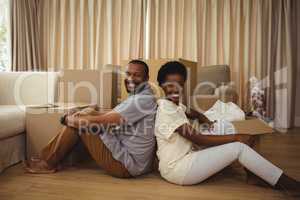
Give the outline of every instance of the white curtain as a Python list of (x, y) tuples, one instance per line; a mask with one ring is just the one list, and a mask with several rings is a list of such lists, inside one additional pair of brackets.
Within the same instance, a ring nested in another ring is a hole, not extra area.
[(39, 5), (39, 0), (12, 0), (11, 3), (11, 38), (11, 48), (12, 56), (11, 67), (12, 71), (36, 71), (41, 70), (40, 49), (39, 40), (40, 42), (40, 35), (38, 27), (39, 21), (38, 9)]
[(99, 69), (105, 64), (119, 64), (121, 59), (138, 58), (143, 56), (143, 1), (139, 0), (46, 0), (42, 0), (40, 11), (42, 22), (40, 26), (42, 38), (42, 61), (44, 69)]
[(146, 14), (145, 57), (147, 59), (172, 58), (183, 58), (194, 61), (197, 61), (197, 35), (196, 20), (197, 22), (196, 4), (197, 0), (146, 0)]

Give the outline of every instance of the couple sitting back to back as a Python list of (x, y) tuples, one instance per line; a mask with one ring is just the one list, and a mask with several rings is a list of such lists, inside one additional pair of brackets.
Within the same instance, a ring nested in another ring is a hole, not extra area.
[[(249, 135), (242, 134), (226, 135), (204, 135), (193, 129), (188, 119), (198, 119), (200, 123), (213, 124), (203, 114), (191, 109), (187, 109), (181, 102), (183, 90), (187, 77), (187, 72), (185, 66), (179, 62), (175, 61), (168, 62), (161, 67), (158, 73), (157, 80), (165, 95), (162, 99), (156, 100), (149, 84), (149, 70), (147, 64), (140, 60), (131, 60), (127, 66), (124, 84), (129, 95), (127, 99), (115, 107), (112, 111), (104, 112), (89, 108), (81, 111), (67, 113), (62, 120), (65, 126), (49, 143), (42, 151), (40, 157), (31, 159), (25, 162), (26, 171), (32, 173), (52, 173), (58, 170), (62, 159), (70, 152), (78, 141), (82, 141), (92, 157), (102, 169), (114, 177), (125, 178), (134, 177), (151, 172), (157, 144), (157, 154), (159, 162), (159, 170), (162, 177), (172, 183), (182, 185), (193, 185), (203, 181), (237, 160), (245, 167), (246, 171), (258, 180), (263, 180), (274, 188), (282, 188), (294, 192), (300, 190), (299, 182), (285, 175), (282, 170), (265, 159), (250, 147), (254, 139)], [(208, 148), (199, 150), (192, 148), (196, 145), (204, 145)]]

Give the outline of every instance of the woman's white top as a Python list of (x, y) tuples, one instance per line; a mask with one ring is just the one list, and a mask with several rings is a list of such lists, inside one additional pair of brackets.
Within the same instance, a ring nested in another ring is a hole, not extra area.
[(192, 142), (186, 139), (175, 130), (184, 124), (189, 124), (189, 121), (185, 113), (186, 108), (183, 104), (177, 105), (170, 101), (165, 99), (159, 99), (158, 102), (158, 107), (156, 116), (155, 129), (155, 134), (157, 141), (158, 147), (157, 154), (159, 161), (159, 170), (162, 177), (169, 181), (174, 183), (181, 184), (186, 174), (189, 170), (193, 161), (193, 157), (192, 153), (193, 146)]

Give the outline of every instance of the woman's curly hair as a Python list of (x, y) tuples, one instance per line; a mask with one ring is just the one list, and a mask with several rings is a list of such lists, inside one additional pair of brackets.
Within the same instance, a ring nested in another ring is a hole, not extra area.
[(185, 66), (181, 63), (177, 61), (172, 61), (165, 63), (159, 70), (157, 77), (157, 80), (159, 84), (160, 87), (163, 83), (165, 83), (166, 76), (170, 74), (177, 74), (181, 75), (184, 79), (185, 82), (187, 78), (187, 71)]

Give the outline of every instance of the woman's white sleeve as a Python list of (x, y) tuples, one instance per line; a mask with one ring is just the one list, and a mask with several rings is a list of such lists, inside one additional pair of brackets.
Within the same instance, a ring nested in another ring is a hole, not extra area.
[(185, 124), (189, 122), (184, 112), (169, 112), (161, 110), (160, 110), (156, 117), (156, 128), (155, 126), (156, 131), (155, 131), (157, 136), (161, 137), (168, 140), (176, 131), (176, 129)]

